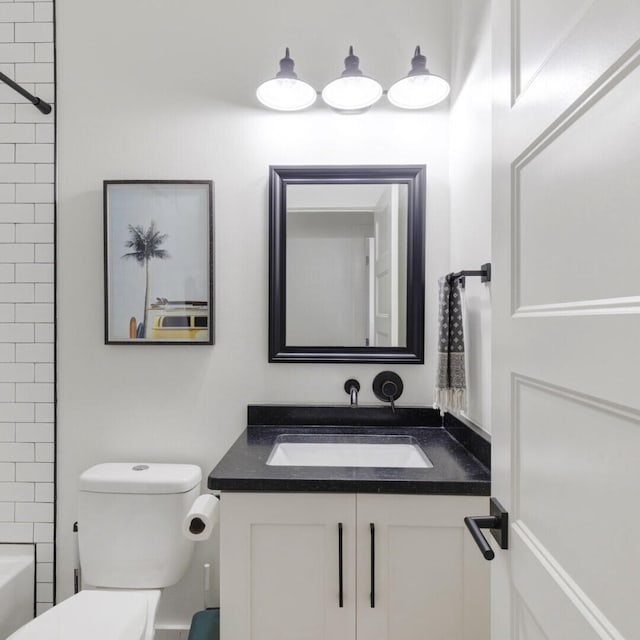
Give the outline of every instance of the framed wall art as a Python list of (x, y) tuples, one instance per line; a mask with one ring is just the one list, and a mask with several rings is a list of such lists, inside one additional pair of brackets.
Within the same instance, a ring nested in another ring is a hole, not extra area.
[(111, 180), (104, 182), (105, 328), (105, 344), (214, 344), (214, 324), (213, 181), (196, 180), (182, 181)]

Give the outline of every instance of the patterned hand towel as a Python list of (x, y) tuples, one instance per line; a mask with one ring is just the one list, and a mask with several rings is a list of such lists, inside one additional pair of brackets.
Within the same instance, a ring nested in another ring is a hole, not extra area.
[(460, 411), (466, 409), (466, 386), (464, 340), (462, 306), (462, 289), (459, 279), (454, 279), (451, 273), (439, 279), (439, 333), (437, 378), (436, 382), (434, 408), (439, 408), (442, 416), (445, 411), (455, 410)]

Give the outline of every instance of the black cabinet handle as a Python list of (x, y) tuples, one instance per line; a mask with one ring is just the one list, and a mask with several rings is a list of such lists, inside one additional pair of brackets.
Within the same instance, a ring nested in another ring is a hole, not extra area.
[(370, 598), (370, 607), (375, 609), (375, 527), (374, 523), (370, 523), (370, 538), (371, 542), (370, 545), (371, 557), (370, 561), (371, 573), (370, 581), (371, 585)]
[(495, 557), (494, 553), (485, 537), (481, 531), (482, 528), (488, 528), (502, 549), (508, 549), (508, 514), (495, 498), (491, 498), (490, 503), (490, 516), (469, 516), (464, 518), (464, 522), (471, 534), (473, 538), (486, 560), (491, 560)]
[(339, 565), (338, 569), (339, 579), (339, 606), (341, 609), (344, 605), (343, 590), (343, 523), (338, 523), (338, 559)]

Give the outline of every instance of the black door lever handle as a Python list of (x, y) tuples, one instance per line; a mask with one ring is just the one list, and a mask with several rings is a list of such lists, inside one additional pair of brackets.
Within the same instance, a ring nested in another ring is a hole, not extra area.
[(490, 516), (468, 516), (463, 519), (472, 536), (486, 560), (492, 560), (495, 555), (481, 529), (486, 528), (490, 529), (491, 533), (499, 544), (501, 549), (508, 549), (508, 514), (505, 510), (495, 498), (491, 498), (490, 503)]

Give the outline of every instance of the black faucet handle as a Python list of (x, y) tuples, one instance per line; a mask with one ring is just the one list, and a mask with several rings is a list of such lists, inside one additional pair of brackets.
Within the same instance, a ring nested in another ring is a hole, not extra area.
[(375, 396), (381, 401), (390, 403), (392, 410), (395, 410), (395, 402), (401, 395), (403, 391), (403, 383), (399, 375), (391, 371), (383, 371), (375, 376), (373, 383), (373, 391)]
[(397, 383), (391, 380), (387, 380), (382, 383), (381, 392), (383, 395), (391, 400), (395, 399), (397, 393), (399, 396)]

